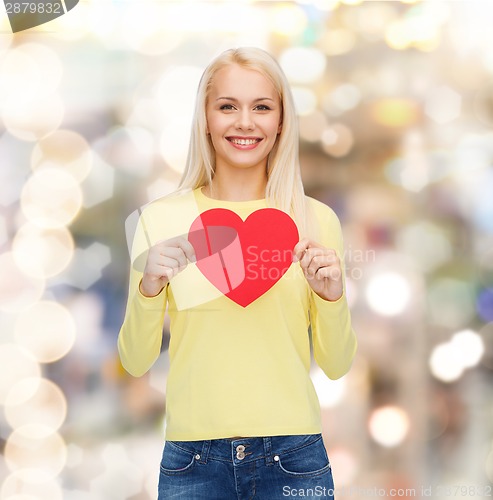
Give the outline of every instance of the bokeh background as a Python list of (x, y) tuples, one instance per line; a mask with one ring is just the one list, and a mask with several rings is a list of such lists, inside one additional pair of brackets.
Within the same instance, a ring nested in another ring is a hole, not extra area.
[(137, 380), (126, 374), (120, 365), (115, 344), (125, 308), (129, 262), (124, 220), (141, 205), (175, 190), (184, 164), (197, 82), (206, 64), (222, 49), (251, 44), (269, 50), (280, 62), (292, 84), (301, 130), (301, 165), (306, 192), (333, 207), (342, 221), (345, 239), (348, 295), (360, 347), (351, 372), (339, 381), (329, 381), (314, 364), (312, 374), (322, 406), (325, 441), (341, 498), (378, 498), (394, 496), (405, 498), (487, 498), (493, 495), (493, 91), (493, 1), (425, 1), (304, 0), (299, 2), (82, 0), (71, 12), (45, 25), (12, 35), (3, 4), (0, 9), (0, 474), (1, 500), (143, 500), (156, 498), (159, 459), (163, 447), (168, 330), (165, 323), (163, 353), (150, 372)]

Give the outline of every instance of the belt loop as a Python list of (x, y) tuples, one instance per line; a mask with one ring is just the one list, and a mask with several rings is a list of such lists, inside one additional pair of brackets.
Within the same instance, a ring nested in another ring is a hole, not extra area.
[(208, 457), (209, 452), (211, 444), (211, 440), (204, 440), (203, 442), (201, 456), (199, 461), (202, 463), (207, 463)]
[(271, 437), (264, 437), (263, 439), (266, 465), (272, 465), (273, 463), (272, 450), (272, 444)]

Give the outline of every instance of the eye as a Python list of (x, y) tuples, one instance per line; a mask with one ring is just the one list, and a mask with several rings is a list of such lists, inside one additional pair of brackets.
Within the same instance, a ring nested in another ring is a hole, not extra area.
[(233, 105), (231, 104), (225, 104), (221, 105), (219, 109), (222, 110), (230, 110), (234, 109)]
[(260, 111), (266, 111), (272, 109), (268, 106), (263, 104), (258, 104), (260, 105), (257, 105), (255, 109), (259, 110)]

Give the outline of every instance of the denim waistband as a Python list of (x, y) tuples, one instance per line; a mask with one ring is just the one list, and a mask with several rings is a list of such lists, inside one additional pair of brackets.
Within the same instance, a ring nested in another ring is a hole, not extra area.
[(192, 441), (169, 441), (178, 447), (195, 455), (198, 462), (206, 463), (210, 459), (221, 460), (238, 465), (260, 459), (265, 459), (266, 464), (273, 464), (274, 457), (279, 454), (284, 454), (293, 452), (322, 438), (321, 432), (317, 434), (289, 435), (264, 437), (248, 437), (230, 440), (229, 438), (219, 439)]

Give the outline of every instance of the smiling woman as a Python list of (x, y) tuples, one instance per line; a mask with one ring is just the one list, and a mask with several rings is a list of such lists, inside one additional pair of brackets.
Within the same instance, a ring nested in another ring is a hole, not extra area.
[[(349, 370), (357, 346), (345, 295), (341, 258), (343, 249), (339, 220), (330, 208), (304, 195), (298, 158), (296, 118), (291, 93), (282, 70), (270, 55), (256, 48), (241, 48), (224, 52), (206, 68), (199, 85), (186, 170), (177, 194), (156, 200), (143, 209), (134, 240), (127, 310), (118, 343), (123, 366), (136, 377), (145, 373), (159, 356), (166, 307), (170, 316), (169, 372), (166, 390), (166, 441), (160, 465), (159, 499), (217, 500), (242, 499), (274, 500), (284, 498), (283, 487), (333, 490), (332, 470), (321, 434), (320, 405), (309, 373), (310, 351), (308, 330), (311, 326), (314, 358), (329, 378), (337, 379)], [(317, 228), (318, 239), (308, 237), (308, 221)], [(145, 255), (145, 268), (135, 265), (136, 258)], [(238, 369), (238, 359), (249, 370)]]

